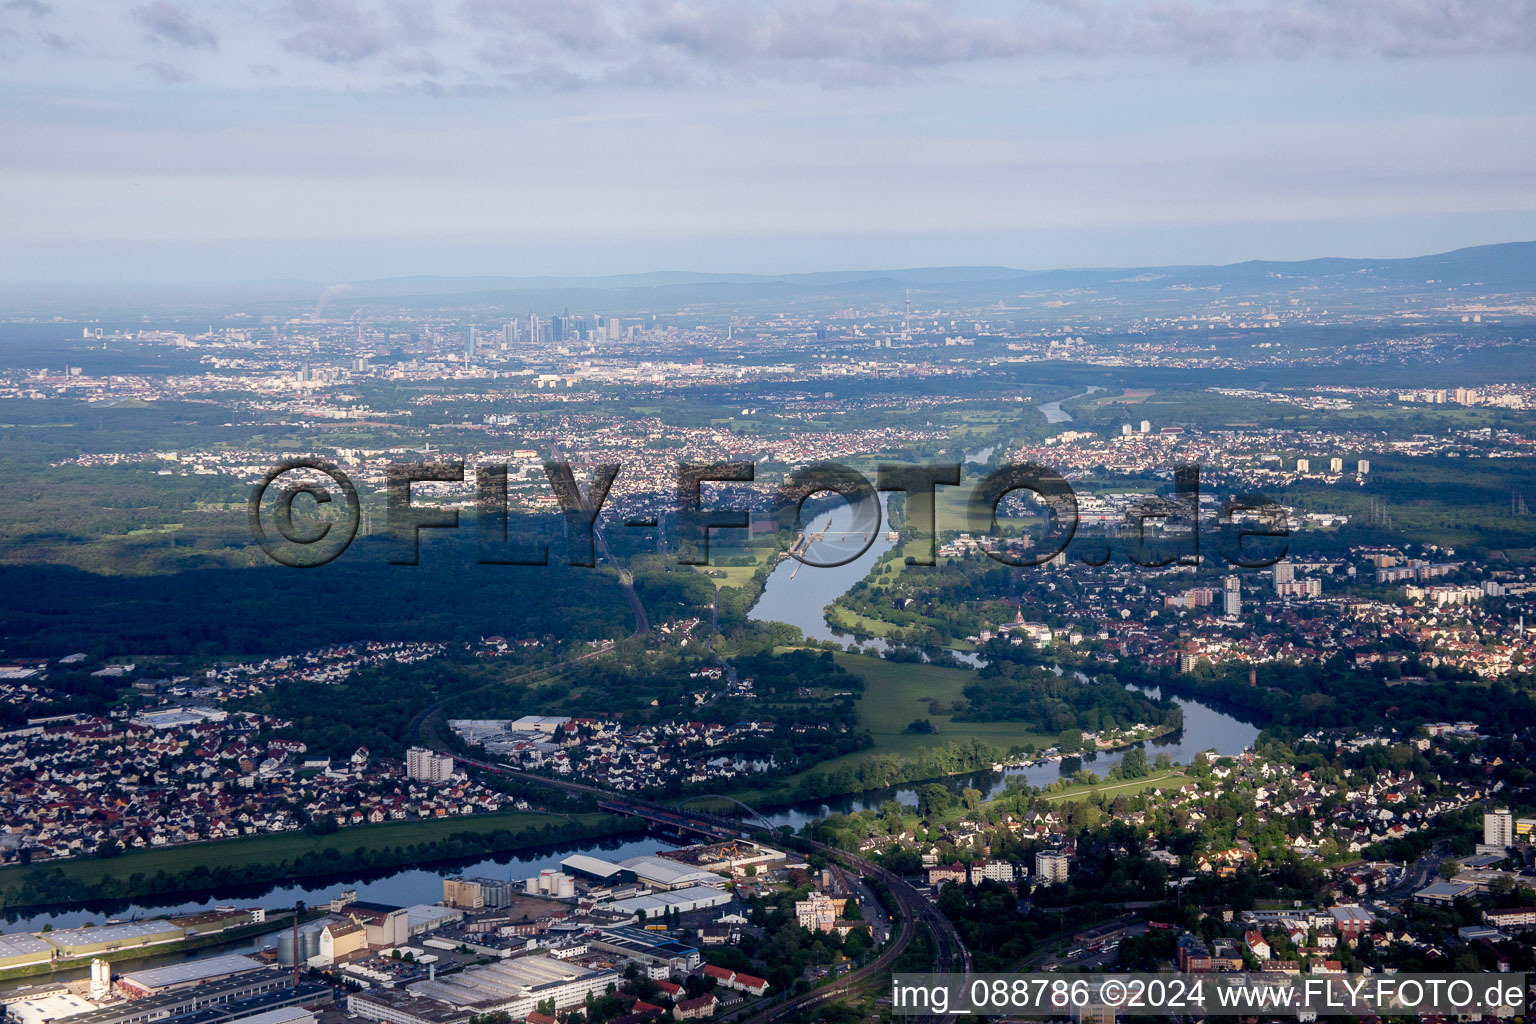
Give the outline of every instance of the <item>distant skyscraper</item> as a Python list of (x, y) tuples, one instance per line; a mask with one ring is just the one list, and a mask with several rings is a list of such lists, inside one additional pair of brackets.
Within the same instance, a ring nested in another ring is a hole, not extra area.
[(1342, 473), (1343, 469), (1343, 459), (1339, 457), (1330, 458), (1330, 473), (1337, 474)]
[(1235, 575), (1230, 575), (1224, 578), (1223, 590), (1224, 604), (1224, 614), (1229, 617), (1238, 618), (1241, 613), (1241, 585), (1240, 578)]
[(1310, 472), (1310, 459), (1298, 458), (1296, 465), (1296, 472), (1299, 474), (1305, 474)]
[(504, 325), (503, 334), (503, 345), (508, 348), (513, 347), (516, 339), (517, 327), (515, 322), (509, 321)]
[(1369, 474), (1371, 469), (1371, 462), (1367, 459), (1360, 459), (1357, 463), (1357, 473), (1362, 476)]
[(1295, 578), (1293, 564), (1287, 560), (1275, 563), (1272, 570), (1274, 583), (1277, 587), (1281, 585), (1293, 582)]
[(476, 329), (472, 324), (468, 329), (466, 341), (465, 354), (465, 361), (468, 362), (473, 360), (476, 354), (477, 348), (477, 340)]
[(529, 338), (529, 342), (533, 344), (537, 344), (541, 341), (540, 330), (540, 322), (536, 313), (530, 312), (528, 319)]
[(1150, 422), (1147, 420), (1142, 420), (1139, 425), (1140, 433), (1145, 434), (1150, 433)]

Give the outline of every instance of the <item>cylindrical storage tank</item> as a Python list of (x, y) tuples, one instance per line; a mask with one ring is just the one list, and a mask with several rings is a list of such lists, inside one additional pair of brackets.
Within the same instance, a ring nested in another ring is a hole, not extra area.
[(302, 959), (306, 960), (319, 955), (321, 942), (321, 929), (309, 929), (300, 933)]
[(91, 978), (89, 994), (93, 1000), (104, 1000), (110, 994), (111, 986), (110, 966), (107, 961), (95, 957), (91, 962)]
[(575, 895), (574, 880), (571, 876), (561, 874), (559, 877), (557, 893), (559, 897), (572, 897)]
[(294, 952), (295, 948), (294, 937), (291, 929), (284, 929), (277, 934), (276, 948), (278, 963), (284, 966), (292, 966), (295, 961)]
[(530, 877), (525, 882), (525, 893), (530, 894), (537, 894), (539, 891), (540, 880), (535, 877)]

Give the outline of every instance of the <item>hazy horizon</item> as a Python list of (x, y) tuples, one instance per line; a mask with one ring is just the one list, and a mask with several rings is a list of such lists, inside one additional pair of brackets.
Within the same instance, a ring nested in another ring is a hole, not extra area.
[(1536, 16), (1522, 3), (1400, 5), (1377, 0), (1295, 6), (1269, 0), (1172, 8), (1104, 0), (1020, 4), (786, 0), (728, 7), (656, 0), (546, 8), (503, 0), (473, 0), (442, 7), (411, 2), (215, 3), (11, 0), (0, 5), (0, 87), (5, 88), (1, 261), (8, 286), (361, 279), (414, 275), (606, 275), (668, 268), (767, 274), (853, 267), (994, 264), (1029, 268), (1214, 263), (1336, 255), (1407, 256), (1536, 235), (1536, 121), (1525, 98), (1536, 92)]

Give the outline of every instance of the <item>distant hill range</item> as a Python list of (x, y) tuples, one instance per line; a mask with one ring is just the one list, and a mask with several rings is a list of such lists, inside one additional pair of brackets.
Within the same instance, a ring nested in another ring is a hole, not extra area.
[(1354, 299), (1376, 302), (1411, 294), (1536, 294), (1536, 242), (1516, 242), (1465, 248), (1441, 254), (1397, 259), (1325, 258), (1301, 261), (1253, 261), (1224, 265), (1028, 270), (995, 266), (964, 266), (773, 275), (719, 274), (673, 271), (594, 277), (399, 277), (328, 286), (320, 301), (343, 306), (378, 299), (406, 305), (482, 302), (516, 308), (520, 304), (541, 313), (566, 306), (584, 311), (662, 309), (691, 305), (778, 303), (882, 296), (895, 303), (908, 288), (930, 305), (935, 297), (948, 301), (1000, 301), (1010, 306), (1023, 299), (1063, 293), (1153, 301), (1212, 294), (1261, 298), (1298, 294), (1331, 301)]

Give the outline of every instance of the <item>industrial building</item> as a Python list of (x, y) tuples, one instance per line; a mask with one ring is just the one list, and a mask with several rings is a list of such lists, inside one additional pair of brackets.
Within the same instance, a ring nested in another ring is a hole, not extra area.
[(624, 956), (644, 963), (668, 968), (682, 974), (696, 969), (702, 962), (702, 956), (697, 949), (672, 940), (663, 933), (648, 931), (642, 928), (628, 926), (602, 930), (597, 937), (587, 940), (591, 948)]
[(356, 900), (346, 904), (341, 913), (365, 929), (367, 945), (374, 947), (388, 947), (405, 943), (408, 938), (408, 911), (403, 907)]
[(652, 889), (662, 890), (677, 889), (702, 885), (724, 885), (724, 880), (713, 872), (657, 856), (636, 856), (616, 863), (588, 855), (580, 854), (565, 858), (561, 863), (562, 868), (574, 875), (607, 885), (636, 881)]
[(452, 1007), (436, 1000), (414, 995), (404, 991), (385, 989), (373, 989), (363, 992), (348, 993), (346, 1004), (347, 1011), (365, 1019), (386, 1022), (390, 1024), (467, 1024), (472, 1015), (469, 1010)]
[(141, 922), (53, 931), (42, 934), (43, 939), (57, 949), (61, 956), (80, 957), (119, 950), (180, 941), (186, 937), (185, 930), (167, 921), (154, 920)]
[(443, 903), (451, 907), (470, 909), (480, 909), (484, 907), (484, 899), (483, 886), (476, 880), (456, 877), (443, 879)]
[(227, 909), (177, 917), (170, 919), (172, 924), (182, 929), (189, 935), (211, 934), (262, 922), (265, 918), (264, 912), (257, 910), (231, 910)]
[(510, 906), (517, 893), (518, 885), (512, 881), (483, 878), (454, 877), (443, 880), (443, 904), (466, 909), (497, 908)]
[(528, 895), (542, 895), (554, 898), (571, 898), (575, 896), (575, 879), (565, 873), (551, 869), (545, 869), (537, 876), (526, 879), (524, 890)]
[(677, 889), (701, 885), (723, 886), (725, 880), (712, 872), (655, 856), (637, 856), (618, 862), (621, 866), (632, 871), (639, 882), (653, 889)]
[(145, 998), (266, 969), (261, 962), (242, 955), (226, 955), (200, 960), (196, 960), (124, 974), (119, 978), (118, 986), (123, 995), (132, 999)]
[(291, 929), (284, 929), (276, 934), (276, 946), (278, 963), (283, 966), (292, 966), (296, 961), (307, 962), (310, 958), (320, 955), (320, 935), (327, 922), (320, 920), (301, 925), (298, 930), (297, 941), (297, 955), (295, 947), (295, 937)]
[(407, 930), (410, 937), (417, 937), (447, 925), (462, 922), (466, 916), (463, 910), (445, 906), (426, 904), (418, 904), (406, 908), (408, 925)]
[(451, 976), (414, 983), (408, 987), (411, 993), (479, 1014), (506, 1012), (514, 1019), (524, 1019), (541, 1002), (552, 1000), (557, 1010), (582, 1005), (588, 995), (601, 996), (610, 984), (618, 985), (623, 976), (612, 970), (594, 970), (546, 956), (533, 955), (508, 959), (484, 967), (472, 968)]
[(155, 1024), (291, 1024), (314, 1024), (315, 1016), (302, 1007), (317, 1007), (332, 1000), (334, 992), (329, 986), (306, 982), (297, 988), (274, 991), (229, 1003), (217, 1003), (168, 1018)]
[(299, 1006), (289, 1006), (231, 1019), (239, 1024), (315, 1024), (316, 1014)]
[(576, 854), (561, 860), (561, 868), (568, 874), (606, 885), (613, 885), (635, 882), (636, 877), (633, 871), (613, 862), (584, 854)]
[(56, 992), (30, 999), (20, 1000), (9, 1004), (5, 1007), (9, 1020), (19, 1024), (46, 1024), (63, 1019), (77, 1017), (96, 1009), (96, 1005), (82, 997), (68, 992)]
[(324, 965), (334, 964), (338, 959), (363, 950), (368, 946), (367, 935), (363, 926), (349, 920), (332, 920), (321, 930), (318, 956), (309, 962)]
[(30, 933), (17, 933), (0, 936), (0, 969), (48, 962), (54, 956), (55, 947), (38, 936)]
[(683, 913), (725, 905), (733, 899), (730, 893), (716, 887), (699, 885), (682, 889), (656, 892), (615, 901), (602, 905), (602, 910), (634, 915), (643, 911), (647, 919), (660, 919), (668, 910)]
[(670, 861), (718, 873), (734, 873), (748, 866), (764, 867), (787, 860), (787, 856), (784, 852), (754, 843), (740, 840), (698, 845), (660, 852), (657, 856)]
[(307, 984), (295, 989), (291, 972), (266, 969), (137, 999), (124, 1000), (70, 1016), (71, 1024), (147, 1024), (181, 1017), (207, 1008), (218, 1012), (201, 1015), (195, 1024), (214, 1024), (239, 1018), (231, 1015), (243, 1007), (249, 1007), (249, 1012), (238, 1014), (244, 1016), (292, 1005), (317, 1002), (329, 998), (329, 986)]

